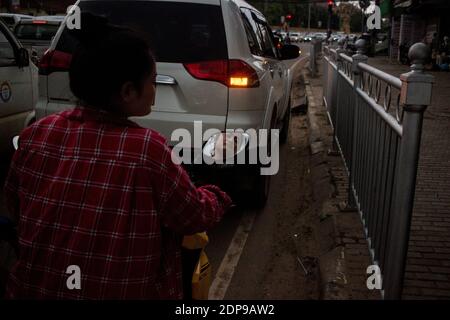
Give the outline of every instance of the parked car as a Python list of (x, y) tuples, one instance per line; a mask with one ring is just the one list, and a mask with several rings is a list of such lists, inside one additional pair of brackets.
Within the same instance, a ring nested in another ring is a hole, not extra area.
[(22, 20), (17, 23), (14, 28), (14, 33), (24, 47), (28, 49), (33, 61), (36, 65), (50, 45), (50, 44), (64, 18), (63, 16), (47, 16), (45, 17), (37, 17), (31, 20)]
[(0, 21), (0, 125), (0, 153), (4, 154), (12, 150), (12, 138), (17, 135), (29, 124), (33, 117), (33, 109), (37, 101), (38, 83), (38, 71), (36, 66), (30, 62), (28, 51), (24, 48), (5, 24)]
[(4, 13), (0, 13), (0, 20), (5, 23), (10, 30), (13, 30), (14, 26), (20, 21), (22, 20), (26, 20), (33, 19), (33, 16), (27, 15), (18, 14)]
[[(82, 0), (77, 3), (83, 12), (106, 17), (110, 23), (138, 27), (142, 32), (147, 33), (157, 60), (157, 91), (155, 104), (150, 115), (131, 119), (144, 127), (155, 129), (168, 138), (171, 144), (177, 144), (169, 139), (174, 129), (185, 128), (194, 136), (194, 121), (202, 121), (203, 130), (214, 128), (222, 132), (228, 129), (281, 129), (280, 140), (286, 141), (290, 118), (290, 98), (292, 82), (292, 74), (282, 60), (298, 58), (299, 54), (298, 46), (285, 45), (277, 51), (272, 31), (263, 15), (248, 3), (238, 0), (133, 1), (118, 1)], [(78, 42), (75, 35), (63, 24), (40, 63), (40, 94), (36, 109), (37, 119), (58, 111), (74, 107), (77, 101), (69, 89), (68, 72), (72, 53)], [(260, 174), (260, 166), (208, 166), (207, 170), (212, 170), (219, 175), (227, 169), (225, 176), (232, 186), (247, 189), (246, 197), (253, 199), (253, 204), (262, 206), (267, 198), (271, 178)], [(207, 138), (209, 147), (214, 146), (225, 134), (211, 134)], [(244, 143), (238, 152), (247, 152), (252, 143), (241, 139)], [(209, 152), (201, 147), (200, 154)]]

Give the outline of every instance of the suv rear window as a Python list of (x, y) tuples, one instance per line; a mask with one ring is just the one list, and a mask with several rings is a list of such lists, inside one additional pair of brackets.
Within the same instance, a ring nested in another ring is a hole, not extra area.
[(13, 17), (9, 17), (3, 16), (4, 17), (0, 17), (0, 21), (1, 19), (10, 29), (13, 25), (14, 27), (15, 21)]
[[(80, 7), (83, 12), (88, 12), (108, 18), (110, 23), (129, 26), (148, 35), (154, 53), (158, 62), (185, 63), (212, 60), (228, 59), (228, 57), (223, 19), (220, 7), (213, 5), (173, 2), (135, 1), (90, 1), (81, 3)], [(56, 47), (57, 50), (69, 53), (73, 52), (77, 44), (77, 40), (65, 29)]]
[(14, 32), (17, 38), (23, 40), (43, 40), (50, 41), (57, 31), (60, 26), (53, 24), (30, 24), (20, 24), (16, 26)]

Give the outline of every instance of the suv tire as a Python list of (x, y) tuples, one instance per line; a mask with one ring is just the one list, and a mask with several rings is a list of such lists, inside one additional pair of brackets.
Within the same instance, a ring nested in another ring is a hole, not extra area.
[(283, 118), (282, 129), (281, 127), (280, 134), (279, 138), (280, 140), (280, 144), (284, 144), (286, 143), (288, 139), (289, 131), (291, 116), (291, 99), (289, 99), (288, 105), (287, 109)]

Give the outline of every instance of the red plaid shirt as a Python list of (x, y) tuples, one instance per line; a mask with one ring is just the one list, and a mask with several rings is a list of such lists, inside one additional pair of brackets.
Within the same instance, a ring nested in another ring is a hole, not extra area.
[[(182, 291), (180, 251), (182, 236), (206, 230), (218, 222), (231, 203), (230, 198), (215, 186), (194, 187), (185, 171), (171, 161), (171, 151), (163, 137), (155, 131), (142, 128), (130, 121), (88, 108), (77, 107), (45, 118), (23, 131), (20, 137), (20, 147), (14, 156), (5, 186), (6, 201), (11, 212), (18, 217), (19, 257), (12, 270), (7, 287), (6, 298), (97, 299), (182, 299)], [(69, 290), (66, 283), (71, 274), (65, 272), (70, 265), (79, 266), (81, 273), (81, 290), (75, 289)]]

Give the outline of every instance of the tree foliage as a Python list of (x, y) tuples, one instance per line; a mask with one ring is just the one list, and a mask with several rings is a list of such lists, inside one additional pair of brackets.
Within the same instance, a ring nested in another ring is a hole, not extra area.
[[(291, 27), (308, 28), (308, 1), (299, 0), (296, 4), (291, 0), (282, 1), (282, 0), (275, 1), (271, 0), (266, 1), (262, 0), (246, 0), (264, 14), (270, 24), (276, 26), (280, 25), (281, 21), (280, 20), (281, 16), (284, 16), (289, 13), (293, 15), (293, 18), (290, 24)], [(319, 28), (319, 26), (324, 29), (327, 27), (328, 13), (326, 2), (321, 3), (312, 3), (311, 8), (311, 17), (310, 24), (311, 28)], [(355, 7), (355, 11), (352, 15), (351, 20), (351, 29), (354, 33), (361, 29), (361, 20), (359, 8)], [(335, 12), (333, 12), (331, 22), (332, 29), (338, 30), (340, 26), (340, 16)]]

